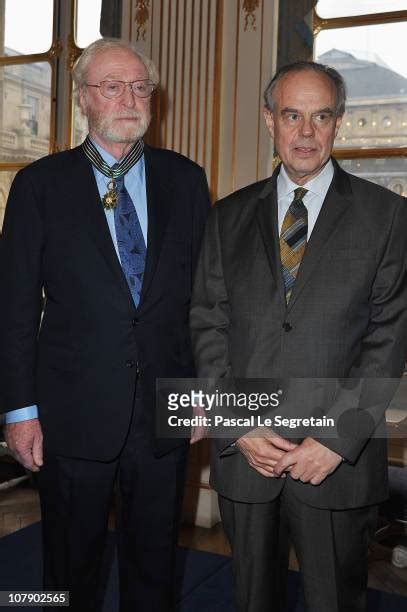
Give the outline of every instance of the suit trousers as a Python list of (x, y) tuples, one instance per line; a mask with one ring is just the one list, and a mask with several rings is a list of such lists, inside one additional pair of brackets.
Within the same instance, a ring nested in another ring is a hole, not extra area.
[[(121, 612), (169, 612), (175, 609), (175, 555), (185, 473), (187, 449), (183, 446), (157, 459), (153, 454), (151, 438), (143, 421), (141, 405), (137, 402), (126, 441), (119, 457), (109, 462), (91, 461), (46, 454), (43, 467), (38, 476), (42, 515), (44, 562), (44, 588), (50, 590), (70, 590), (71, 611), (101, 612), (103, 603), (101, 568), (107, 533), (108, 514), (116, 482), (118, 498), (116, 518)], [(106, 445), (110, 441), (106, 431)]]
[(234, 502), (219, 495), (221, 515), (225, 531), (232, 548), (236, 598), (238, 612), (283, 612), (286, 608), (286, 582), (288, 566), (288, 549), (291, 540), (299, 562), (306, 612), (361, 612), (366, 610), (366, 598), (368, 571), (368, 546), (377, 524), (377, 506), (343, 510), (333, 510), (317, 508), (305, 504), (298, 499), (293, 491), (292, 481), (287, 476), (287, 482), (279, 496), (274, 501), (263, 503)]

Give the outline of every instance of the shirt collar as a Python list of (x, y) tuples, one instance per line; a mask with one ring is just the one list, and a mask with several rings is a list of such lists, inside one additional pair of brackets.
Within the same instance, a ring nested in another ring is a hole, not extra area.
[(111, 167), (116, 163), (119, 161), (115, 159), (115, 158), (90, 137), (91, 140), (93, 144), (96, 148), (100, 154), (103, 160)]
[[(334, 167), (331, 159), (329, 159), (320, 173), (308, 182), (301, 186), (309, 191), (324, 198), (332, 180), (334, 173)], [(283, 165), (282, 164), (277, 180), (278, 197), (284, 197), (289, 195), (293, 195), (295, 189), (299, 186), (290, 179)]]

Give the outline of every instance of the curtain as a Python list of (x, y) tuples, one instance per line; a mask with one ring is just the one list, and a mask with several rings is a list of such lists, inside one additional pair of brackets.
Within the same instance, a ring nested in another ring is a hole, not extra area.
[(313, 55), (312, 11), (318, 0), (279, 0), (279, 19), (277, 67), (298, 60), (311, 60)]
[(100, 24), (100, 31), (103, 37), (111, 37), (120, 38), (122, 29), (122, 0), (102, 0)]

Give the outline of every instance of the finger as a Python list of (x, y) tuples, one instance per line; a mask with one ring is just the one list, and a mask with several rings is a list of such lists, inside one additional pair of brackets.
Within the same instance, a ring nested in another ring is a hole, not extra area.
[(259, 462), (254, 459), (252, 459), (249, 463), (250, 465), (256, 469), (258, 468), (270, 474), (274, 474), (274, 467), (269, 465), (266, 463)]
[(38, 435), (34, 438), (33, 444), (32, 455), (34, 464), (38, 467), (41, 467), (43, 464), (43, 453), (42, 436)]
[(288, 452), (279, 460), (274, 468), (276, 475), (279, 476), (284, 472), (290, 468), (297, 463), (298, 457), (294, 454), (295, 450), (294, 452)]
[(269, 449), (266, 455), (263, 456), (268, 460), (266, 461), (272, 461), (275, 463), (281, 459), (285, 454), (285, 451), (280, 451), (282, 450), (277, 449), (270, 445)]
[(254, 460), (252, 459), (250, 463), (256, 466), (256, 467), (260, 467), (265, 470), (274, 472), (274, 470), (275, 462), (266, 462)]
[(291, 471), (290, 474), (293, 479), (300, 480), (305, 483), (310, 482), (311, 478), (317, 475), (316, 469), (313, 470), (308, 466), (300, 464), (296, 464)]
[(313, 475), (308, 473), (303, 473), (299, 478), (299, 480), (305, 484), (305, 483), (309, 483), (313, 477)]
[(279, 449), (278, 449), (271, 444), (265, 443), (267, 444), (262, 445), (260, 449), (256, 449), (252, 454), (260, 460), (258, 461), (263, 461), (267, 463), (271, 461), (275, 462), (281, 459), (287, 452)]
[(313, 477), (309, 482), (311, 482), (309, 483), (315, 486), (320, 484), (325, 478), (325, 476), (321, 475)]
[(255, 462), (259, 464), (270, 465), (275, 465), (280, 457), (274, 458), (273, 456), (266, 454), (252, 453), (251, 456)]
[(258, 468), (264, 471), (274, 475), (274, 468), (271, 466), (270, 466), (263, 464), (259, 464), (254, 462), (249, 465), (251, 465), (257, 469)]
[(293, 480), (302, 480), (303, 472), (303, 470), (299, 469), (298, 470), (298, 466), (296, 466), (290, 471), (290, 475)]
[(298, 446), (290, 441), (278, 436), (271, 436), (267, 438), (267, 439), (269, 443), (283, 451), (289, 451), (294, 449)]
[(25, 450), (24, 451), (16, 452), (14, 455), (17, 461), (25, 468), (29, 470), (34, 472), (39, 471), (39, 468), (35, 465), (31, 451)]
[(258, 466), (257, 466), (250, 464), (253, 469), (254, 469), (260, 474), (268, 478), (273, 478), (275, 477), (274, 473), (266, 470)]

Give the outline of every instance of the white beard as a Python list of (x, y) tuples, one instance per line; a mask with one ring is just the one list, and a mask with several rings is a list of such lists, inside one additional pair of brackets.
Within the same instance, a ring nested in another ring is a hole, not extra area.
[[(142, 113), (138, 111), (127, 111), (120, 114), (116, 113), (112, 116), (107, 116), (97, 112), (93, 112), (88, 107), (87, 112), (87, 117), (89, 126), (89, 130), (95, 133), (103, 140), (118, 143), (131, 143), (143, 137), (149, 126), (151, 119), (150, 112)], [(138, 120), (127, 124), (115, 124), (114, 119), (119, 117), (127, 117)]]

